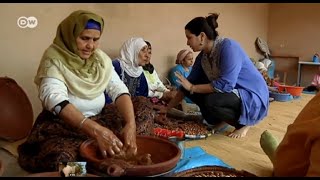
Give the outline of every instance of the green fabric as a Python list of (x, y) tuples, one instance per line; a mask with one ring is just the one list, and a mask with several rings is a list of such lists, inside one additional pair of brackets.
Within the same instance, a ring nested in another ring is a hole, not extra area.
[(266, 130), (261, 134), (260, 141), (260, 145), (263, 150), (272, 162), (273, 164), (274, 162), (274, 155), (277, 148), (279, 144), (279, 143), (275, 137), (267, 130)]
[(80, 58), (77, 50), (76, 39), (84, 29), (86, 25), (88, 20), (92, 19), (100, 23), (101, 27), (101, 35), (103, 31), (104, 23), (102, 17), (88, 11), (79, 10), (72, 13), (60, 23), (57, 30), (56, 36), (53, 43), (57, 45), (62, 49), (58, 49), (58, 53), (52, 54), (48, 54), (48, 56), (53, 57), (60, 58), (61, 62), (69, 69), (79, 70), (83, 76), (89, 76), (94, 70), (94, 64), (98, 62), (95, 61), (95, 55), (91, 56), (88, 60), (84, 61)]
[(145, 70), (144, 69), (144, 74), (146, 78), (150, 81), (151, 84), (153, 84), (157, 81), (156, 80), (154, 77), (149, 71)]
[[(101, 34), (103, 31), (104, 23), (103, 18), (91, 12), (82, 10), (79, 10), (72, 13), (59, 24), (56, 35), (52, 45), (46, 50), (41, 60), (35, 80), (35, 83), (39, 86), (42, 78), (47, 77), (53, 77), (65, 82), (70, 92), (79, 97), (90, 99), (94, 98), (101, 94), (105, 89), (111, 77), (112, 68), (111, 60), (105, 53), (98, 49), (91, 55), (89, 59), (82, 59), (79, 55), (76, 43), (76, 39), (84, 29), (88, 20), (92, 19), (100, 23), (101, 27)], [(76, 81), (72, 79), (76, 77)]]

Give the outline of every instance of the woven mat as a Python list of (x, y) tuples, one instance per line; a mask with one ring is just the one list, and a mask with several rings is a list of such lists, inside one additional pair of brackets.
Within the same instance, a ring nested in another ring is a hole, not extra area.
[(228, 168), (219, 166), (202, 166), (204, 167), (199, 167), (187, 170), (173, 174), (173, 177), (257, 177), (257, 176), (246, 171), (242, 170), (240, 171), (232, 168)]

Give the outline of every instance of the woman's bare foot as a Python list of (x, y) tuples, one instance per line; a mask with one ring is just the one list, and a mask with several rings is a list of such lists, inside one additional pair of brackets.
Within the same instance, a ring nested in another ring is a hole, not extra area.
[(229, 127), (229, 124), (223, 121), (217, 125), (213, 127), (214, 134), (220, 134), (221, 133)]
[(250, 128), (249, 126), (245, 126), (239, 129), (236, 129), (228, 135), (229, 137), (234, 138), (240, 138), (245, 137), (247, 133)]

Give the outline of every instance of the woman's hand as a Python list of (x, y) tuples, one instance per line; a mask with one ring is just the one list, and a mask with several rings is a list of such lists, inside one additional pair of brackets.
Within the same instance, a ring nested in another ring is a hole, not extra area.
[(123, 150), (127, 153), (125, 154), (129, 157), (135, 156), (137, 153), (136, 135), (136, 127), (135, 123), (127, 123), (122, 130), (121, 133), (122, 136), (124, 141), (124, 145)]
[(162, 98), (161, 99), (167, 102), (168, 102), (173, 98), (176, 96), (177, 91), (166, 91), (165, 93), (164, 91)]
[(176, 72), (178, 71), (174, 72), (175, 76), (178, 78), (177, 82), (181, 84), (186, 90), (190, 91), (192, 86), (192, 84), (182, 75), (178, 72)]
[(177, 90), (177, 88), (173, 86), (169, 85), (165, 85), (165, 87), (171, 91), (173, 91)]
[(168, 110), (167, 111), (167, 107), (166, 106), (158, 105), (153, 105), (153, 109), (157, 110), (158, 114), (162, 114), (166, 115)]
[(115, 134), (110, 130), (106, 128), (101, 126), (100, 128), (94, 129), (94, 133), (100, 150), (104, 158), (108, 157), (108, 155), (112, 157), (116, 154), (119, 154), (122, 148), (123, 148), (123, 144)]

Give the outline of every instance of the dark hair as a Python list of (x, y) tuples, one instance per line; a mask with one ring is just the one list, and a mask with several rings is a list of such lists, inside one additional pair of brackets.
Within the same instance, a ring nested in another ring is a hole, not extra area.
[(186, 24), (185, 29), (185, 30), (189, 30), (191, 33), (196, 35), (197, 36), (202, 32), (204, 32), (208, 38), (208, 39), (213, 40), (215, 40), (218, 35), (218, 33), (215, 29), (219, 26), (218, 25), (217, 21), (219, 14), (215, 13), (209, 13), (209, 16), (205, 17), (196, 17)]
[[(154, 70), (154, 67), (151, 63), (150, 61), (149, 63), (144, 65), (143, 68), (144, 70), (149, 71), (150, 74), (152, 74)], [(148, 49), (152, 50), (152, 47), (150, 43), (151, 42), (145, 41), (148, 47)]]
[(144, 42), (148, 45), (148, 49), (152, 49), (152, 47), (150, 43), (151, 42), (146, 41)]

